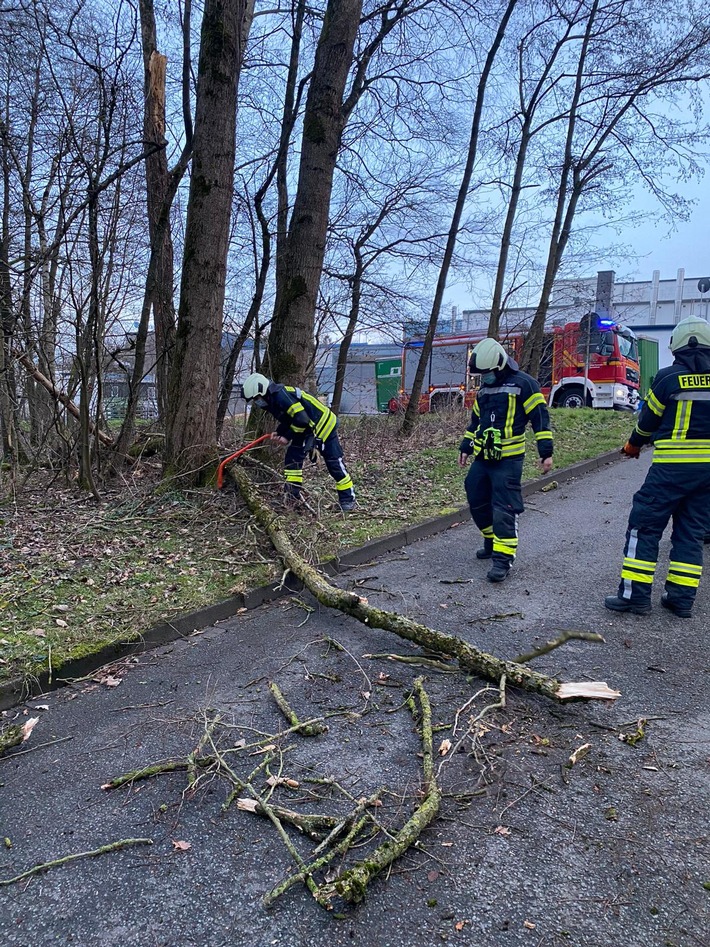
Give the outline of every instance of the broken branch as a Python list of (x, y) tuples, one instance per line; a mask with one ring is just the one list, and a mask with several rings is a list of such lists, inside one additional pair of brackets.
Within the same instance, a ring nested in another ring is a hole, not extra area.
[(291, 707), (280, 689), (275, 682), (269, 682), (268, 686), (277, 705), (295, 732), (308, 737), (316, 736), (327, 732), (327, 726), (321, 723), (315, 722), (301, 722), (295, 712)]
[(332, 898), (337, 895), (349, 902), (357, 903), (363, 900), (369, 881), (386, 869), (416, 842), (423, 831), (435, 818), (439, 810), (441, 795), (434, 772), (431, 706), (421, 678), (414, 680), (414, 691), (418, 699), (421, 722), (423, 765), (423, 786), (424, 798), (406, 824), (390, 839), (386, 841), (367, 857), (342, 873), (332, 882), (322, 885), (315, 893), (316, 901), (328, 909), (332, 909)]
[(8, 879), (0, 880), (0, 886), (7, 886), (44, 871), (83, 858), (98, 856), (109, 852), (116, 851), (129, 846), (143, 844), (152, 845), (154, 840), (145, 838), (119, 840), (89, 851), (77, 853), (37, 865), (14, 877)]

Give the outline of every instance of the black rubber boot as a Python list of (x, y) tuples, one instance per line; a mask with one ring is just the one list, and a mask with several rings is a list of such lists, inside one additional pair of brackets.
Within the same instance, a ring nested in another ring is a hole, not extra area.
[(607, 596), (604, 601), (604, 604), (607, 609), (618, 612), (629, 612), (640, 615), (645, 615), (651, 613), (652, 607), (650, 603), (646, 604), (635, 603), (630, 600), (615, 596)]
[(692, 608), (685, 606), (681, 606), (673, 602), (668, 593), (664, 592), (661, 597), (661, 605), (678, 617), (685, 618), (690, 618), (692, 615)]
[(510, 566), (497, 562), (495, 562), (487, 574), (487, 579), (492, 582), (498, 583), (504, 581), (510, 571)]
[(492, 539), (484, 538), (484, 543), (483, 547), (477, 550), (475, 555), (477, 559), (482, 560), (491, 559), (493, 552), (493, 543)]

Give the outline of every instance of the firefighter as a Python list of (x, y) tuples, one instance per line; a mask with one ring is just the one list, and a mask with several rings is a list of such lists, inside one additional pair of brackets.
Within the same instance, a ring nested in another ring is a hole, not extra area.
[(638, 458), (641, 448), (653, 440), (653, 461), (642, 487), (634, 496), (629, 519), (618, 593), (605, 599), (607, 609), (644, 615), (651, 611), (651, 591), (658, 557), (659, 541), (670, 519), (672, 523), (670, 560), (661, 605), (679, 617), (690, 617), (702, 571), (704, 541), (710, 534), (710, 325), (702, 318), (692, 316), (678, 322), (671, 335), (670, 348), (674, 356), (673, 364), (660, 370), (654, 378), (645, 405), (629, 438), (621, 452), (630, 457)]
[(472, 517), (484, 538), (483, 547), (476, 552), (477, 559), (492, 559), (487, 577), (490, 582), (501, 582), (506, 578), (515, 558), (518, 544), (517, 518), (524, 508), (521, 489), (521, 484), (525, 447), (525, 428), (529, 421), (535, 433), (542, 470), (546, 473), (552, 469), (553, 443), (547, 406), (536, 380), (521, 370), (499, 342), (492, 338), (485, 338), (474, 347), (469, 364), (470, 371), (481, 375), (482, 384), (473, 407), (469, 429), (465, 433), (459, 449), (459, 465), (464, 468), (473, 453), (474, 458), (465, 480), (465, 489)]
[(284, 465), (285, 484), (284, 489), (286, 501), (291, 505), (298, 506), (302, 501), (303, 464), (308, 454), (315, 460), (315, 449), (322, 455), (329, 473), (335, 481), (340, 508), (344, 512), (351, 512), (357, 507), (352, 479), (344, 466), (343, 453), (337, 433), (338, 419), (329, 408), (312, 395), (297, 387), (274, 383), (261, 373), (253, 373), (242, 384), (242, 395), (246, 401), (268, 411), (278, 422), (276, 430), (272, 435), (273, 440), (287, 447)]

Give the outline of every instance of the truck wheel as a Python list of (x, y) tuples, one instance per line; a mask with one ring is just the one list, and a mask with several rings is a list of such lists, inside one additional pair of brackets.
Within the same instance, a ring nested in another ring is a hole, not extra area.
[(574, 385), (564, 390), (557, 401), (557, 406), (564, 408), (580, 408), (589, 406), (589, 399), (585, 397), (583, 387)]
[(391, 415), (398, 415), (403, 413), (403, 407), (401, 403), (397, 398), (394, 397), (389, 400), (388, 405), (388, 413)]

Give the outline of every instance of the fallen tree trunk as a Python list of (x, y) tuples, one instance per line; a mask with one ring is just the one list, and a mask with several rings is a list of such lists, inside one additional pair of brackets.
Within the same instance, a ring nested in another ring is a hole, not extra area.
[[(58, 402), (62, 404), (73, 417), (80, 421), (80, 411), (67, 394), (61, 390), (36, 367), (28, 356), (17, 351), (13, 351), (14, 356), (32, 378), (47, 390)], [(91, 434), (97, 433), (99, 440), (106, 446), (113, 446), (114, 440), (102, 430), (97, 431), (93, 422), (89, 420), (89, 430)]]
[(235, 465), (228, 470), (240, 490), (250, 511), (257, 518), (268, 534), (274, 547), (286, 566), (306, 587), (322, 605), (342, 611), (369, 626), (389, 631), (424, 648), (453, 656), (462, 669), (497, 683), (505, 673), (508, 683), (558, 701), (574, 698), (614, 699), (620, 695), (600, 682), (565, 683), (535, 671), (514, 661), (500, 659), (479, 649), (460, 638), (430, 628), (403, 615), (373, 607), (361, 596), (334, 586), (315, 568), (310, 565), (297, 553), (285, 532), (279, 526), (279, 516), (258, 499), (255, 488), (244, 470)]

